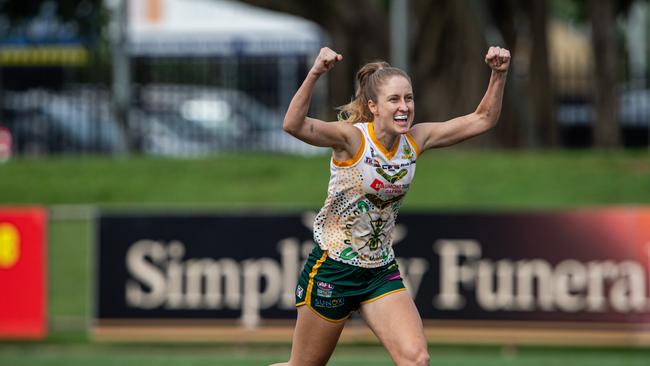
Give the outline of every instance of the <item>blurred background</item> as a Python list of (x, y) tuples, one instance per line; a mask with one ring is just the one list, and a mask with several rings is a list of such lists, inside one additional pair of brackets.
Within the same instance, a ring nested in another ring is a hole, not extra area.
[[(325, 199), (330, 151), (301, 143), (281, 130), (283, 114), (322, 46), (330, 46), (345, 58), (317, 84), (309, 115), (326, 120), (336, 120), (336, 108), (353, 98), (355, 72), (366, 62), (382, 59), (410, 73), (416, 97), (416, 121), (442, 121), (474, 111), (483, 96), (490, 74), (483, 57), (491, 44), (509, 48), (513, 56), (500, 121), (493, 131), (454, 147), (426, 153), (418, 159), (418, 176), (403, 206), (404, 212), (437, 215), (514, 213), (594, 210), (591, 237), (599, 238), (599, 228), (616, 230), (599, 251), (587, 244), (573, 251), (576, 260), (632, 260), (650, 274), (649, 249), (632, 240), (648, 233), (650, 195), (650, 97), (649, 72), (650, 0), (396, 0), (318, 1), (282, 0), (0, 0), (0, 329), (3, 310), (19, 308), (5, 299), (20, 297), (24, 280), (10, 269), (30, 250), (16, 251), (19, 235), (3, 224), (26, 208), (43, 223), (42, 282), (45, 327), (32, 343), (0, 336), (0, 365), (259, 365), (288, 359), (290, 326), (250, 343), (234, 332), (193, 339), (174, 332), (171, 343), (123, 337), (96, 343), (99, 250), (98, 217), (105, 215), (221, 215), (248, 216), (292, 214), (290, 224), (276, 229), (284, 233), (300, 227), (300, 245), (311, 246), (308, 219)], [(645, 309), (614, 314), (630, 322), (615, 342), (603, 340), (576, 347), (555, 334), (540, 342), (490, 340), (492, 332), (479, 338), (431, 338), (432, 365), (549, 365), (647, 365), (650, 359), (649, 312)], [(338, 347), (331, 365), (392, 365), (387, 353), (371, 338)], [(275, 255), (277, 242), (255, 244)], [(623, 285), (619, 298), (626, 305), (631, 289)], [(644, 284), (645, 306), (650, 309), (650, 287)], [(419, 248), (413, 244), (396, 249), (405, 253)], [(606, 209), (622, 208), (612, 220)], [(205, 252), (220, 253), (209, 244)]]
[(472, 111), (484, 92), (489, 73), (482, 60), (489, 44), (508, 47), (514, 56), (501, 122), (495, 132), (467, 144), (503, 148), (640, 148), (648, 146), (650, 107), (648, 84), (648, 3), (644, 1), (595, 1), (551, 0), (526, 2), (501, 0), (469, 1), (393, 1), (365, 0), (353, 7), (344, 2), (260, 1), (159, 0), (133, 1), (104, 0), (16, 1), (3, 0), (0, 21), (1, 46), (0, 123), (13, 140), (12, 152), (19, 155), (80, 154), (137, 154), (179, 156), (203, 156), (221, 152), (252, 151), (323, 153), (293, 140), (279, 130), (284, 111), (321, 46), (328, 45), (346, 57), (315, 92), (311, 114), (327, 120), (336, 119), (334, 107), (347, 103), (354, 94), (354, 72), (366, 62), (382, 58), (410, 72), (418, 100), (416, 121), (441, 121)]

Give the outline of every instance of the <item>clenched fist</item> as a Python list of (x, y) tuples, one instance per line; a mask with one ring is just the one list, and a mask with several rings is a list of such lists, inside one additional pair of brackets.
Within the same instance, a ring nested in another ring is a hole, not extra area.
[(331, 49), (327, 47), (322, 47), (312, 67), (311, 72), (317, 75), (321, 75), (327, 72), (334, 67), (335, 64), (343, 59), (342, 55), (337, 53)]
[(485, 62), (489, 65), (492, 70), (499, 72), (506, 72), (509, 68), (511, 57), (509, 50), (499, 47), (490, 47), (485, 57)]

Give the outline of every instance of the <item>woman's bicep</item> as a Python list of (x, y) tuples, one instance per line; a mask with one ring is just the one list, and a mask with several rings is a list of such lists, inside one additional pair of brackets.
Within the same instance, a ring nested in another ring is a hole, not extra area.
[(344, 149), (350, 142), (351, 131), (349, 129), (350, 126), (346, 126), (341, 122), (327, 122), (314, 118), (306, 117), (305, 120), (300, 129), (296, 130), (292, 135), (297, 138), (311, 145), (322, 147), (329, 147), (337, 149)]
[(450, 146), (480, 134), (487, 130), (480, 116), (473, 113), (467, 115), (458, 117), (444, 122), (431, 122), (419, 123), (414, 126), (411, 133), (415, 140), (421, 146), (422, 150)]

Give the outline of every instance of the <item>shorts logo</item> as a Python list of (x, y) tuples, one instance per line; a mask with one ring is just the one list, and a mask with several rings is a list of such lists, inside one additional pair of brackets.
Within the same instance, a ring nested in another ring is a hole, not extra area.
[(331, 284), (320, 281), (317, 284), (320, 289), (329, 290), (331, 290), (335, 287)]
[(317, 288), (317, 296), (328, 298), (332, 296), (332, 291), (330, 290), (324, 290), (319, 288), (318, 290)]
[(304, 294), (304, 289), (299, 285), (298, 284), (296, 291), (296, 295), (299, 299), (303, 299), (302, 298)]
[(316, 298), (315, 297), (313, 306), (317, 307), (326, 308), (334, 308), (339, 307), (344, 305), (344, 298), (326, 299), (320, 299)]
[(328, 298), (332, 296), (332, 289), (335, 287), (331, 284), (320, 281), (318, 282), (317, 283), (317, 296), (324, 297)]

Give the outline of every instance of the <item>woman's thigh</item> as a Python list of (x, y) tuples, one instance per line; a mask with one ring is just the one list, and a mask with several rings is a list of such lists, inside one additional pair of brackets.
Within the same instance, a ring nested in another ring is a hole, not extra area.
[(384, 345), (393, 359), (397, 364), (410, 363), (420, 364), (424, 361), (428, 362), (427, 345), (424, 335), (422, 321), (413, 301), (407, 291), (399, 291), (370, 302), (361, 304), (361, 314), (371, 329)]
[(289, 365), (311, 366), (321, 365), (325, 365), (333, 352), (345, 324), (345, 319), (339, 322), (331, 322), (320, 317), (311, 309), (308, 306), (304, 305), (297, 308), (297, 320), (293, 336), (291, 356)]

